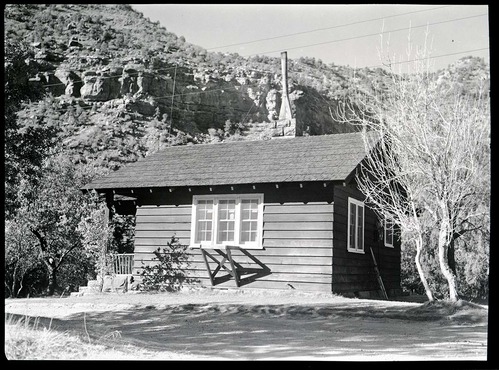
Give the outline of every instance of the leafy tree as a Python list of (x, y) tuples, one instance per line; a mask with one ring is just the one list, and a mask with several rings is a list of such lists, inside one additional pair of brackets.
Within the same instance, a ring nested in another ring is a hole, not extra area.
[(54, 100), (48, 97), (43, 100), (27, 105), (21, 110), (16, 113), (15, 129), (6, 129), (5, 169), (6, 183), (6, 217), (8, 218), (15, 213), (18, 205), (16, 193), (20, 191), (19, 186), (24, 182), (35, 187), (42, 175), (44, 161), (50, 154), (56, 150), (56, 146), (59, 141), (60, 126)]
[(113, 243), (113, 237), (116, 233), (113, 223), (106, 219), (107, 215), (105, 211), (106, 205), (103, 201), (95, 205), (95, 207), (91, 207), (85, 217), (81, 218), (78, 223), (77, 230), (81, 237), (83, 248), (77, 251), (85, 254), (84, 260), (88, 261), (88, 264), (93, 267), (87, 270), (88, 280), (93, 280), (99, 276), (101, 284), (103, 284), (105, 275), (109, 275), (113, 272), (112, 259), (109, 253), (114, 251), (118, 248)]
[(35, 245), (35, 241), (26, 225), (18, 220), (6, 220), (5, 229), (5, 262), (4, 266), (5, 278), (4, 282), (5, 286), (5, 295), (8, 297), (19, 297), (26, 288), (29, 274), (39, 267), (38, 251)]
[(4, 143), (5, 163), (4, 167), (5, 175), (5, 201), (6, 217), (10, 218), (18, 205), (14, 201), (17, 188), (22, 178), (34, 179), (37, 175), (37, 171), (46, 152), (45, 139), (51, 135), (51, 130), (45, 131), (43, 127), (23, 126), (18, 119), (17, 113), (27, 102), (36, 101), (42, 97), (43, 91), (29, 80), (37, 71), (37, 65), (33, 62), (27, 62), (33, 55), (28, 46), (22, 43), (9, 42), (5, 43), (5, 65), (4, 74), (5, 78), (4, 95), (4, 113), (5, 125), (4, 132), (5, 136)]
[(127, 215), (120, 215), (113, 212), (113, 218), (111, 221), (112, 232), (111, 245), (110, 249), (118, 253), (133, 253), (134, 249), (134, 240), (135, 220), (135, 216)]
[(224, 136), (227, 137), (235, 134), (237, 129), (239, 129), (239, 125), (235, 123), (234, 123), (229, 119), (230, 120), (226, 120), (224, 126)]
[[(99, 200), (95, 195), (82, 193), (80, 187), (89, 180), (85, 175), (78, 171), (70, 161), (62, 156), (57, 156), (45, 160), (43, 168), (43, 175), (35, 186), (25, 181), (20, 188), (19, 197), (20, 207), (16, 215), (16, 220), (31, 232), (25, 235), (27, 243), (34, 243), (39, 258), (43, 263), (47, 271), (48, 279), (47, 295), (53, 295), (58, 285), (58, 276), (63, 269), (68, 270), (68, 261), (73, 260), (73, 276), (77, 275), (81, 269), (76, 268), (76, 262), (86, 265), (83, 269), (89, 270), (89, 265), (86, 260), (89, 256), (82, 252), (84, 248), (83, 237), (80, 226), (81, 220), (89, 216), (95, 208), (99, 206)], [(77, 253), (82, 257), (75, 260)]]

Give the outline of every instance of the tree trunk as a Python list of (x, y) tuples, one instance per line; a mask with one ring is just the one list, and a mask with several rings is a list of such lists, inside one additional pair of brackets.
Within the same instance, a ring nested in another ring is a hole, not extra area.
[(453, 273), (453, 274), (457, 276), (456, 266), (455, 255), (455, 237), (454, 239), (453, 237), (448, 246), (447, 256), (448, 258), (448, 264), (450, 269)]
[(421, 281), (424, 287), (426, 295), (427, 295), (429, 302), (433, 302), (434, 298), (432, 292), (428, 283), (425, 276), (424, 271), (422, 268), (421, 261), (421, 255), (423, 244), (422, 238), (419, 234), (417, 242), (416, 243), (416, 252), (415, 261), (416, 265), (419, 275)]
[(23, 279), (24, 275), (21, 277), (20, 286), (16, 293), (16, 298), (20, 296), (19, 295), (23, 287)]
[(56, 274), (57, 270), (55, 267), (55, 263), (52, 258), (49, 258), (49, 260), (46, 264), (48, 268), (48, 280), (47, 295), (50, 296), (54, 295), (56, 287), (57, 287), (57, 281)]
[(9, 296), (7, 297), (11, 298), (14, 298), (13, 294), (10, 287), (9, 288), (9, 284), (4, 280), (4, 284), (5, 288), (9, 291)]
[(438, 242), (438, 250), (439, 262), (441, 270), (448, 283), (449, 294), (449, 298), (453, 303), (459, 300), (457, 276), (453, 271), (449, 265), (448, 251), (452, 238), (451, 239), (450, 224), (449, 219), (445, 217), (446, 213), (444, 211), (440, 226)]
[(40, 254), (42, 260), (47, 267), (48, 273), (48, 280), (49, 278), (47, 289), (47, 293), (50, 297), (54, 294), (57, 283), (56, 276), (57, 268), (56, 261), (51, 257), (45, 258), (44, 255), (48, 250), (47, 246), (47, 242), (44, 236), (36, 229), (30, 229), (33, 234), (35, 235), (39, 242)]
[(13, 273), (12, 285), (11, 289), (9, 289), (13, 298), (17, 298), (16, 290), (15, 289), (16, 281), (17, 267), (18, 269), (17, 262)]
[(107, 256), (110, 249), (111, 239), (110, 241), (109, 235), (113, 238), (113, 232), (109, 230), (112, 223), (114, 212), (113, 206), (114, 198), (114, 194), (111, 192), (106, 192), (106, 203), (104, 223), (105, 229), (111, 234), (106, 234), (106, 239), (102, 246), (101, 251), (101, 258), (99, 276), (100, 274), (100, 281), (99, 288), (101, 292), (103, 289), (104, 279), (106, 275), (107, 271)]

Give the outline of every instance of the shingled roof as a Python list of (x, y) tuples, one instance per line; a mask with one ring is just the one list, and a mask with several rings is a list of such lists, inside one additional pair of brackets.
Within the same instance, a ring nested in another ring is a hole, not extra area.
[(365, 147), (360, 133), (339, 134), (276, 139), (264, 141), (243, 141), (170, 147), (151, 155), (92, 182), (86, 185), (83, 189), (94, 189), (98, 190), (132, 188), (159, 187), (203, 186), (312, 181), (343, 181), (350, 175), (365, 156)]

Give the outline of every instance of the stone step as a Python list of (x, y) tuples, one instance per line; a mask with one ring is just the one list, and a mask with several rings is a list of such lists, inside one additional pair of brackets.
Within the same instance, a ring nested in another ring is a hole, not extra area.
[(100, 285), (100, 281), (96, 280), (89, 280), (87, 283), (87, 287), (99, 287)]
[[(132, 285), (131, 275), (126, 275), (105, 276), (104, 283), (102, 283), (100, 279), (95, 280), (91, 280), (87, 282), (87, 286), (78, 286), (78, 292), (72, 292), (70, 296), (75, 296), (92, 295), (99, 294), (103, 292), (112, 293), (123, 293), (129, 291), (133, 289)], [(101, 292), (101, 284), (103, 284), (103, 289)]]

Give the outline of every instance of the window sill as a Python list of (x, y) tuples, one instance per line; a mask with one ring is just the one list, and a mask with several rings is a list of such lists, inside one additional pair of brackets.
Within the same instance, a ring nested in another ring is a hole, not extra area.
[(351, 249), (347, 249), (348, 252), (360, 254), (365, 254), (365, 251), (363, 250)]
[(223, 245), (203, 244), (204, 245), (195, 244), (193, 245), (189, 245), (190, 250), (191, 249), (226, 249), (235, 248), (249, 250), (264, 250), (266, 249), (262, 246), (250, 245), (247, 246), (243, 245)]
[(388, 248), (394, 248), (394, 246), (389, 244), (385, 244), (384, 246)]

